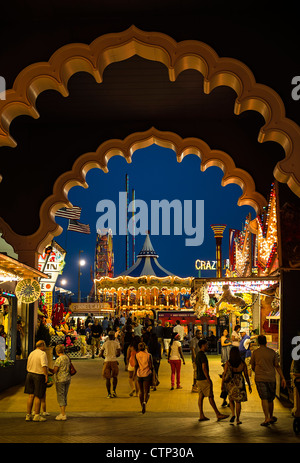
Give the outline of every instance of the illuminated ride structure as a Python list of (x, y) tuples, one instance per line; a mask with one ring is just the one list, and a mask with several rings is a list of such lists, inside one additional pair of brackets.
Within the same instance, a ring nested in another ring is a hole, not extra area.
[(143, 318), (147, 315), (156, 318), (156, 312), (164, 310), (179, 310), (184, 303), (189, 297), (191, 289), (192, 277), (183, 278), (176, 276), (161, 266), (158, 260), (158, 256), (152, 245), (149, 234), (147, 234), (143, 247), (138, 255), (135, 263), (128, 269), (116, 277), (105, 276), (95, 279), (95, 288), (97, 297), (101, 300), (109, 301), (115, 309), (117, 315), (123, 312), (130, 313), (138, 318)]
[[(97, 232), (95, 251), (94, 271), (91, 270), (91, 278), (94, 283), (94, 280), (105, 276), (112, 277), (114, 276), (114, 262), (113, 241), (113, 237), (111, 229), (98, 229)], [(93, 283), (89, 296), (91, 300), (95, 298), (95, 286)]]

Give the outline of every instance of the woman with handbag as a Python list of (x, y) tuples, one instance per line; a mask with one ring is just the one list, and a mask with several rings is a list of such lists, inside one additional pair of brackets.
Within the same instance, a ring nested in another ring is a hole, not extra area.
[(131, 391), (129, 395), (132, 397), (133, 395), (138, 396), (139, 388), (138, 381), (136, 377), (134, 379), (135, 365), (135, 358), (136, 354), (138, 351), (138, 344), (139, 344), (141, 340), (140, 336), (134, 336), (130, 345), (128, 348), (127, 353), (127, 360), (129, 379), (129, 384), (131, 388)]
[(63, 344), (58, 344), (55, 349), (58, 356), (54, 364), (54, 368), (49, 370), (53, 373), (55, 377), (55, 381), (57, 396), (57, 400), (60, 407), (61, 413), (54, 419), (59, 420), (66, 420), (67, 418), (66, 414), (67, 398), (69, 388), (71, 380), (71, 375), (70, 370), (71, 362), (69, 358), (65, 353)]
[(140, 403), (142, 407), (142, 413), (144, 414), (146, 411), (146, 405), (149, 399), (150, 395), (150, 387), (152, 384), (152, 373), (154, 369), (153, 366), (152, 356), (147, 351), (145, 342), (138, 343), (138, 351), (135, 357), (136, 359), (134, 377), (137, 376), (138, 381), (139, 385), (139, 393)]
[(241, 408), (241, 402), (247, 401), (247, 394), (245, 384), (245, 379), (247, 382), (249, 387), (249, 391), (251, 394), (252, 390), (250, 383), (246, 363), (241, 358), (239, 349), (237, 346), (233, 346), (230, 351), (229, 360), (226, 362), (222, 379), (222, 386), (221, 384), (222, 391), (226, 389), (228, 393), (229, 402), (232, 415), (230, 421), (232, 424), (236, 420), (236, 424), (241, 424), (240, 418)]
[(156, 391), (156, 387), (157, 387), (159, 383), (158, 378), (158, 374), (161, 358), (161, 345), (158, 341), (157, 335), (154, 333), (152, 333), (149, 340), (148, 349), (149, 352), (152, 356), (153, 365), (155, 374), (153, 378), (152, 387), (153, 387), (153, 391)]

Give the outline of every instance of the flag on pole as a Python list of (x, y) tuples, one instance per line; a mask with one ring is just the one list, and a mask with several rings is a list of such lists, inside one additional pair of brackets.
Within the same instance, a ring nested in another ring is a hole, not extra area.
[(67, 208), (65, 207), (58, 210), (55, 215), (59, 217), (61, 217), (69, 219), (79, 220), (81, 215), (81, 208), (77, 206), (75, 206), (71, 208)]
[(90, 226), (85, 224), (80, 223), (76, 220), (71, 220), (73, 219), (69, 220), (68, 231), (75, 231), (81, 233), (90, 234)]

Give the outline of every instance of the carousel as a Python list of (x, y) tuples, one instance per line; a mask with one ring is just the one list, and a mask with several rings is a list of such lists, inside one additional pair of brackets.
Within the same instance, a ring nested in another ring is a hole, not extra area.
[(161, 266), (158, 260), (158, 256), (152, 245), (149, 234), (147, 234), (142, 250), (138, 254), (136, 261), (130, 268), (116, 277), (111, 277), (105, 276), (95, 280), (96, 293), (100, 301), (105, 302), (109, 302), (115, 310), (117, 315), (122, 313), (131, 314), (131, 316), (140, 319), (145, 317), (156, 318), (157, 311), (168, 310), (179, 310), (190, 296), (192, 277), (182, 278), (173, 274)]

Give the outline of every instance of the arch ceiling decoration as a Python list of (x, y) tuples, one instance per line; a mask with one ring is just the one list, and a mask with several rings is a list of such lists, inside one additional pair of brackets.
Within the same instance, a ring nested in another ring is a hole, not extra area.
[(211, 166), (217, 166), (223, 170), (224, 174), (222, 181), (223, 187), (233, 182), (242, 188), (242, 194), (238, 201), (238, 206), (247, 205), (253, 207), (257, 214), (262, 212), (263, 207), (267, 204), (265, 198), (255, 190), (255, 184), (251, 176), (245, 171), (236, 167), (234, 162), (228, 154), (219, 150), (213, 150), (202, 140), (195, 138), (182, 139), (179, 135), (171, 132), (161, 132), (153, 127), (146, 132), (132, 134), (124, 140), (109, 140), (101, 144), (95, 152), (89, 152), (82, 155), (75, 161), (71, 170), (61, 175), (56, 181), (53, 188), (53, 194), (44, 201), (40, 209), (40, 225), (38, 230), (32, 235), (26, 237), (16, 234), (0, 217), (0, 224), (5, 240), (14, 246), (15, 250), (42, 252), (43, 248), (50, 242), (53, 237), (59, 235), (62, 231), (61, 227), (55, 222), (55, 212), (62, 207), (73, 207), (68, 198), (68, 191), (74, 186), (80, 186), (87, 188), (86, 176), (89, 170), (95, 168), (108, 172), (108, 162), (111, 157), (118, 155), (123, 157), (131, 164), (133, 154), (136, 150), (156, 144), (162, 147), (171, 149), (176, 153), (177, 161), (181, 162), (184, 157), (190, 154), (197, 155), (201, 160), (200, 169), (204, 171)]
[(162, 33), (142, 31), (133, 26), (123, 32), (107, 34), (99, 37), (90, 44), (74, 43), (62, 47), (55, 52), (47, 62), (38, 62), (27, 67), (17, 76), (12, 89), (7, 91), (6, 100), (0, 101), (0, 146), (16, 147), (16, 142), (8, 132), (12, 120), (19, 115), (28, 115), (35, 118), (39, 117), (35, 104), (38, 95), (45, 90), (56, 90), (66, 97), (68, 93), (67, 85), (70, 77), (77, 72), (83, 71), (92, 74), (97, 82), (101, 83), (104, 70), (109, 65), (137, 55), (145, 59), (163, 63), (168, 69), (170, 81), (174, 81), (182, 71), (190, 69), (199, 71), (204, 77), (204, 91), (207, 95), (217, 86), (227, 86), (233, 88), (237, 95), (233, 112), (238, 115), (247, 110), (258, 111), (265, 118), (265, 125), (259, 130), (258, 142), (272, 141), (278, 143), (284, 148), (285, 158), (277, 163), (274, 169), (274, 176), (279, 182), (286, 183), (296, 195), (300, 197), (300, 167), (297, 155), (300, 150), (300, 129), (298, 125), (286, 117), (284, 105), (278, 94), (269, 87), (257, 83), (250, 69), (240, 61), (230, 58), (220, 58), (214, 50), (203, 42), (189, 40), (178, 43), (168, 36)]

